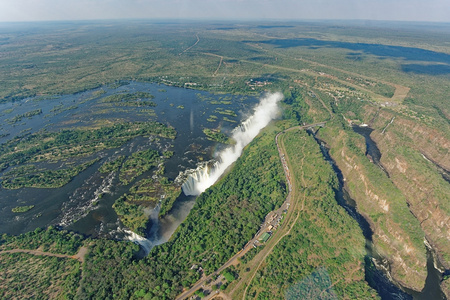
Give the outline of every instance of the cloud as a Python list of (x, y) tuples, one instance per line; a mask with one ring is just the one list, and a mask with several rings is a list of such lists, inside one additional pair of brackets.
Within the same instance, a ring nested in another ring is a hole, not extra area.
[(450, 22), (450, 0), (431, 0), (427, 1), (417, 0), (288, 0), (168, 0), (162, 1), (148, 0), (7, 0), (0, 0), (0, 21), (70, 20), (136, 18), (148, 18), (221, 19), (354, 19), (393, 20), (430, 21)]

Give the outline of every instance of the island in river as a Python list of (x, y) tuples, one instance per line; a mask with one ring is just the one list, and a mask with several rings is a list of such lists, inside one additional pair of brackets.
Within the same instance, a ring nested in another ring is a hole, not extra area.
[[(449, 295), (449, 217), (450, 189), (446, 175), (450, 169), (448, 154), (449, 145), (448, 78), (449, 53), (446, 27), (404, 24), (394, 30), (387, 24), (369, 25), (314, 23), (261, 24), (257, 23), (223, 24), (193, 23), (186, 27), (141, 21), (135, 24), (124, 21), (105, 24), (38, 24), (34, 27), (0, 28), (2, 34), (0, 78), (4, 84), (0, 90), (1, 196), (0, 224), (4, 233), (15, 234), (2, 236), (2, 266), (10, 271), (3, 278), (9, 288), (1, 295), (7, 298), (19, 289), (24, 297), (34, 292), (42, 298), (62, 294), (70, 298), (105, 298), (113, 294), (123, 298), (174, 298), (223, 266), (254, 238), (267, 215), (284, 204), (288, 185), (274, 139), (278, 133), (300, 125), (327, 122), (314, 135), (327, 146), (330, 159), (325, 159), (314, 137), (303, 131), (286, 133), (285, 158), (296, 184), (290, 207), (269, 240), (247, 252), (197, 293), (198, 297), (219, 290), (226, 296), (274, 299), (325, 291), (330, 298), (386, 298), (393, 296), (443, 299)], [(183, 196), (180, 187), (189, 172), (214, 163), (215, 154), (232, 145), (222, 144), (249, 115), (264, 92), (283, 92), (279, 120), (268, 125), (247, 147), (217, 183), (196, 198)], [(157, 244), (145, 258), (138, 246), (124, 240), (128, 227)], [(64, 255), (68, 257), (37, 256), (23, 252), (5, 252), (25, 248)], [(352, 125), (367, 124), (371, 131), (363, 137), (353, 130)], [(359, 227), (362, 217), (370, 230), (372, 254), (366, 251), (368, 229)], [(347, 193), (350, 206), (341, 206), (337, 193)], [(89, 252), (83, 261), (73, 257), (82, 246)], [(49, 280), (38, 281), (54, 271), (55, 284), (49, 285)], [(29, 211), (12, 212), (12, 208), (33, 206)], [(288, 225), (296, 234), (283, 235)], [(29, 270), (26, 265), (46, 266)], [(381, 277), (370, 276), (382, 269)], [(327, 160), (341, 172), (341, 178)]]

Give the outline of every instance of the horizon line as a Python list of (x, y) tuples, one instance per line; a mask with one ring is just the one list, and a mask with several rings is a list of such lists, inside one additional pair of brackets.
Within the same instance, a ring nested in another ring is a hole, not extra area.
[(257, 22), (264, 23), (306, 23), (311, 22), (315, 23), (338, 22), (343, 23), (366, 22), (383, 23), (388, 22), (392, 23), (417, 24), (429, 24), (450, 25), (450, 21), (427, 21), (419, 20), (415, 21), (411, 20), (392, 20), (370, 19), (288, 19), (266, 18), (262, 19), (254, 18), (245, 19), (239, 18), (232, 19), (232, 18), (215, 19), (207, 18), (106, 18), (102, 19), (72, 19), (64, 20), (60, 19), (38, 20), (3, 21), (0, 21), (0, 24), (36, 23), (61, 23), (68, 22), (66, 23), (87, 22), (99, 22), (144, 21), (164, 22), (178, 23), (187, 22), (196, 23), (194, 22), (203, 23), (237, 22), (236, 21), (247, 23), (253, 23)]

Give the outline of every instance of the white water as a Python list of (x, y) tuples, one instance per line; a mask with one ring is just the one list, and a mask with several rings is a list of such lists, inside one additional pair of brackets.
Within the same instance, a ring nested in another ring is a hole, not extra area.
[(251, 116), (233, 131), (232, 137), (236, 143), (232, 146), (228, 147), (218, 154), (217, 162), (209, 167), (205, 165), (199, 167), (191, 172), (182, 186), (183, 191), (185, 195), (199, 195), (216, 182), (229, 166), (239, 158), (245, 146), (247, 145), (257, 136), (261, 129), (268, 125), (270, 121), (277, 117), (279, 111), (277, 103), (284, 97), (281, 93), (269, 94), (262, 98), (259, 103), (255, 108), (253, 115)]
[(124, 229), (123, 232), (126, 234), (125, 239), (133, 242), (141, 246), (145, 252), (145, 255), (149, 255), (148, 254), (153, 247), (154, 245), (150, 240), (143, 237), (137, 234), (132, 231)]
[[(92, 183), (96, 178), (95, 174), (88, 178), (84, 183), (82, 187), (76, 189), (73, 194), (69, 197), (70, 201), (63, 204), (63, 214), (59, 223), (60, 226), (67, 226), (86, 216), (87, 214), (95, 208), (99, 200), (101, 195), (107, 193), (111, 193), (111, 189), (113, 181), (115, 177), (112, 171), (107, 177), (105, 177), (100, 185), (96, 190), (92, 190), (96, 185)], [(72, 205), (81, 199), (86, 199), (92, 196), (93, 193), (93, 198), (83, 204), (74, 206)]]
[(150, 252), (153, 247), (167, 242), (178, 227), (185, 219), (195, 203), (195, 200), (191, 200), (187, 201), (184, 201), (175, 205), (169, 214), (162, 218), (159, 218), (160, 206), (159, 204), (153, 209), (147, 212), (152, 222), (151, 228), (147, 239), (131, 231), (119, 227), (117, 231), (119, 234), (118, 238), (129, 240), (140, 245), (145, 252), (146, 256)]
[[(229, 166), (241, 155), (243, 148), (247, 145), (257, 136), (261, 129), (268, 125), (270, 121), (277, 117), (279, 111), (277, 104), (283, 97), (281, 93), (270, 94), (261, 99), (260, 103), (255, 108), (255, 112), (239, 126), (233, 132), (232, 137), (236, 142), (236, 144), (225, 149), (218, 154), (217, 161), (211, 166), (204, 164), (200, 165), (197, 169), (191, 170), (182, 186), (183, 192), (187, 195), (198, 195), (214, 184)], [(171, 221), (172, 225), (166, 229), (164, 234), (158, 234), (159, 228), (158, 216), (159, 205), (150, 213), (150, 218), (155, 219), (154, 225), (152, 227), (149, 239), (143, 237), (129, 230), (118, 230), (125, 233), (125, 239), (132, 241), (138, 244), (142, 247), (147, 255), (153, 247), (167, 241), (180, 223)], [(193, 118), (190, 123), (191, 127), (193, 126)], [(179, 220), (184, 220), (185, 216)]]

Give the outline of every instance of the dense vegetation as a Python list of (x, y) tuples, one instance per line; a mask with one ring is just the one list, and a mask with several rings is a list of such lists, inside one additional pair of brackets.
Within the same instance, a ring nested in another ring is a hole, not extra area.
[(80, 282), (81, 274), (81, 263), (73, 259), (47, 256), (38, 256), (22, 253), (9, 253), (7, 254), (0, 254), (0, 297), (3, 299), (23, 299), (27, 298), (40, 299), (60, 298), (63, 299), (74, 299)]
[[(188, 286), (197, 280), (201, 274), (196, 270), (190, 270), (193, 263), (203, 267), (206, 273), (210, 273), (222, 264), (232, 255), (239, 250), (256, 231), (260, 223), (267, 213), (281, 203), (285, 196), (283, 174), (279, 163), (277, 151), (273, 141), (276, 128), (272, 128), (251, 143), (242, 158), (236, 162), (235, 172), (230, 173), (216, 185), (200, 196), (188, 219), (180, 227), (168, 243), (154, 248), (147, 258), (137, 261), (135, 256), (138, 250), (137, 246), (129, 242), (121, 242), (102, 240), (89, 241), (89, 253), (83, 269), (83, 275), (79, 297), (84, 298), (102, 299), (113, 294), (120, 298), (143, 297), (159, 299), (174, 298), (181, 290), (181, 286)], [(48, 230), (38, 230), (16, 237), (2, 236), (2, 249), (22, 248), (33, 249), (40, 247), (45, 251), (52, 251), (56, 253), (75, 253), (82, 241), (78, 235), (59, 231), (52, 228)]]
[(237, 115), (233, 110), (218, 108), (213, 112), (220, 114), (229, 116), (233, 117), (237, 117)]
[[(364, 280), (363, 263), (365, 253), (364, 249), (365, 241), (357, 224), (336, 201), (334, 191), (337, 187), (337, 178), (330, 166), (323, 158), (319, 148), (313, 138), (304, 131), (286, 132), (282, 137), (293, 174), (294, 182), (299, 193), (294, 201), (300, 203), (294, 208), (299, 216), (297, 221), (289, 234), (277, 244), (261, 269), (257, 273), (247, 294), (248, 298), (267, 299), (297, 299), (289, 297), (289, 293), (299, 296), (298, 289), (305, 293), (316, 290), (316, 297), (303, 297), (305, 299), (326, 297), (327, 293), (333, 294), (341, 299), (366, 299), (375, 297), (376, 293), (370, 289)], [(313, 279), (316, 273), (322, 274), (318, 278)], [(351, 244), (351, 251), (347, 248)]]
[[(133, 264), (123, 261), (132, 257), (132, 252), (112, 245), (113, 242), (105, 242), (97, 252), (102, 255), (93, 255), (88, 258), (87, 265), (89, 276), (83, 278), (82, 288), (85, 294), (99, 299), (105, 294), (114, 293), (119, 297), (127, 298), (136, 293), (141, 293), (147, 297), (158, 299), (174, 298), (181, 290), (182, 285), (187, 287), (200, 278), (201, 273), (190, 268), (195, 264), (202, 267), (205, 273), (211, 273), (241, 248), (255, 233), (266, 214), (282, 202), (285, 196), (283, 174), (279, 163), (277, 151), (273, 141), (275, 128), (271, 128), (252, 142), (241, 158), (237, 161), (233, 171), (227, 175), (216, 185), (209, 189), (199, 197), (189, 216), (174, 234), (169, 242), (155, 248), (146, 259)], [(121, 254), (125, 256), (124, 260), (118, 259)], [(95, 249), (91, 252), (97, 253)]]
[(145, 178), (137, 182), (130, 188), (129, 192), (115, 201), (113, 207), (123, 223), (127, 227), (133, 231), (145, 236), (145, 231), (149, 222), (148, 211), (146, 214), (145, 210), (152, 209), (160, 202), (160, 216), (164, 216), (169, 212), (178, 196), (180, 195), (181, 191), (180, 187), (164, 177), (158, 176), (158, 179), (150, 178)]
[(22, 114), (18, 115), (10, 119), (7, 119), (6, 122), (10, 124), (14, 124), (21, 121), (22, 119), (27, 118), (32, 118), (33, 116), (42, 114), (42, 109), (37, 109), (32, 111)]
[(227, 135), (220, 131), (220, 129), (210, 129), (207, 128), (203, 129), (204, 134), (209, 138), (207, 139), (214, 141), (226, 144), (231, 144), (232, 142), (232, 141)]
[(157, 179), (147, 178), (140, 180), (131, 187), (128, 193), (122, 196), (114, 203), (113, 207), (125, 226), (135, 232), (145, 236), (145, 231), (149, 220), (148, 213), (145, 212), (146, 209), (152, 209), (160, 202), (160, 209), (159, 216), (165, 216), (171, 209), (175, 201), (181, 193), (181, 188), (164, 177), (158, 177)]
[(103, 163), (101, 167), (99, 168), (99, 172), (104, 173), (117, 172), (120, 168), (124, 162), (126, 158), (126, 156), (119, 156), (113, 160)]
[(168, 178), (159, 176), (157, 179), (151, 178), (142, 179), (130, 188), (129, 194), (125, 195), (128, 202), (134, 203), (138, 203), (144, 205), (153, 206), (160, 202), (161, 204), (160, 212), (160, 216), (164, 216), (169, 212), (173, 205), (175, 201), (181, 193), (181, 188), (176, 184), (168, 180)]
[(148, 106), (152, 107), (157, 106), (155, 102), (147, 100), (141, 100), (144, 99), (152, 99), (155, 97), (149, 93), (145, 92), (138, 92), (130, 94), (132, 93), (117, 94), (105, 97), (100, 102), (107, 103), (112, 103), (116, 106), (135, 106), (139, 107), (144, 106)]
[(19, 206), (12, 208), (12, 212), (17, 213), (27, 212), (28, 211), (32, 209), (33, 207), (34, 209), (34, 205), (28, 205), (26, 206)]
[(126, 185), (132, 181), (138, 176), (156, 166), (160, 163), (160, 156), (157, 150), (149, 149), (147, 150), (141, 151), (133, 153), (124, 163), (120, 170), (119, 178), (122, 183)]
[(145, 235), (145, 231), (148, 221), (148, 213), (144, 213), (146, 209), (153, 208), (160, 202), (160, 216), (164, 216), (169, 212), (178, 196), (181, 194), (181, 188), (176, 184), (167, 178), (162, 176), (164, 173), (164, 161), (172, 157), (173, 151), (166, 151), (161, 154), (155, 150), (149, 149), (136, 152), (129, 156), (120, 155), (112, 160), (106, 162), (99, 168), (99, 172), (103, 173), (118, 172), (121, 185), (128, 185), (141, 175), (158, 165), (158, 169), (154, 171), (151, 178), (144, 178), (134, 183), (127, 193), (116, 200), (113, 207), (125, 226), (142, 235)]
[(5, 253), (1, 251), (16, 249), (23, 249), (47, 251), (52, 253), (73, 255), (78, 251), (84, 241), (82, 236), (71, 232), (58, 230), (52, 227), (45, 230), (40, 229), (17, 236), (2, 235), (0, 239), (0, 297), (6, 299), (22, 299), (27, 298), (44, 299), (55, 298), (74, 299), (80, 283), (81, 275), (81, 263), (75, 259), (46, 256), (39, 256), (31, 254), (21, 253)]
[(33, 231), (17, 236), (12, 236), (4, 234), (1, 236), (0, 243), (0, 250), (21, 249), (39, 249), (43, 251), (48, 251), (53, 253), (74, 255), (82, 245), (83, 241), (83, 237), (78, 234), (64, 230), (59, 230), (51, 226), (45, 230), (39, 228)]
[(22, 164), (26, 162), (52, 161), (88, 155), (103, 149), (114, 148), (119, 146), (134, 137), (156, 135), (169, 138), (175, 138), (176, 133), (174, 129), (157, 122), (128, 122), (107, 126), (92, 130), (81, 129), (69, 130), (63, 130), (59, 132), (43, 132), (24, 137), (17, 137), (4, 144), (0, 145), (0, 170), (6, 169), (7, 167)]
[(126, 200), (128, 200), (126, 195), (118, 198), (113, 205), (114, 210), (120, 218), (121, 222), (128, 228), (133, 231), (141, 235), (145, 235), (145, 230), (149, 221), (148, 215), (144, 213), (144, 208), (142, 205), (134, 204)]
[(25, 187), (46, 188), (55, 188), (62, 187), (73, 179), (77, 175), (84, 170), (99, 160), (95, 159), (71, 168), (54, 170), (46, 170), (38, 169), (34, 166), (27, 165), (18, 167), (7, 172), (1, 177), (3, 189), (17, 189)]
[(181, 191), (180, 187), (162, 176), (164, 172), (164, 160), (170, 158), (174, 153), (170, 151), (166, 151), (161, 155), (157, 150), (147, 149), (149, 150), (138, 151), (127, 157), (120, 156), (113, 160), (105, 163), (100, 167), (99, 171), (103, 173), (118, 172), (120, 184), (127, 185), (134, 181), (139, 176), (157, 166), (159, 167), (153, 174), (152, 178), (144, 178), (138, 181), (130, 188), (128, 193), (117, 199), (113, 206), (116, 212), (125, 226), (144, 236), (148, 221), (148, 213), (145, 213), (145, 209), (154, 208), (159, 202), (161, 205), (160, 216), (163, 216), (169, 212)]

